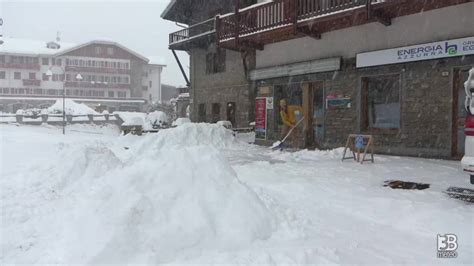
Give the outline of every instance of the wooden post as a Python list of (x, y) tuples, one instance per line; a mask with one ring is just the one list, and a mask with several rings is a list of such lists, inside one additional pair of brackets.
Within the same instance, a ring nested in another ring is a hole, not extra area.
[(220, 47), (220, 26), (221, 20), (220, 22), (220, 17), (218, 14), (215, 18), (215, 22), (213, 23), (215, 23), (214, 28), (215, 26), (216, 45), (218, 47)]
[(239, 42), (240, 26), (240, 14), (239, 16), (240, 8), (240, 2), (239, 0), (235, 0), (235, 11), (234, 15), (235, 19), (234, 32), (235, 42), (236, 46), (239, 46)]

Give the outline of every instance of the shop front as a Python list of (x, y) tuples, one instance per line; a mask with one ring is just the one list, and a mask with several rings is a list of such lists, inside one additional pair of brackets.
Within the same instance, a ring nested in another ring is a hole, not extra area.
[(374, 136), (376, 153), (437, 158), (461, 158), (464, 152), (464, 107), (465, 95), (463, 83), (467, 77), (467, 71), (474, 66), (474, 37), (464, 38), (357, 54), (357, 58), (330, 58), (255, 70), (250, 75), (254, 82), (257, 99), (265, 99), (264, 112), (256, 113), (256, 120), (259, 115), (263, 134), (258, 135), (257, 144), (270, 145), (281, 138), (282, 123), (280, 115), (279, 101), (284, 98), (288, 104), (301, 106), (305, 112), (301, 136), (299, 140), (299, 148), (335, 148), (343, 146), (349, 134), (361, 134)]

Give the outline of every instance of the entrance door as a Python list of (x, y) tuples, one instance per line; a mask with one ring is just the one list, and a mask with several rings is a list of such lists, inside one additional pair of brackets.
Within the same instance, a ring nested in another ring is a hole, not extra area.
[(457, 159), (461, 159), (464, 154), (465, 148), (465, 136), (464, 132), (465, 120), (466, 114), (467, 112), (465, 108), (466, 92), (465, 93), (464, 83), (467, 79), (469, 74), (467, 69), (459, 69), (454, 71), (454, 90), (453, 94), (454, 98), (453, 103), (453, 132), (452, 136), (453, 140), (452, 149), (453, 157)]
[(311, 83), (303, 84), (303, 106), (305, 117), (305, 130), (306, 128), (305, 136), (306, 148), (320, 148), (324, 140), (324, 105), (324, 89), (323, 82), (315, 82)]
[(226, 109), (227, 116), (227, 120), (231, 122), (234, 128), (235, 127), (236, 127), (235, 121), (235, 117), (236, 103), (234, 102), (228, 102), (227, 105), (227, 111)]

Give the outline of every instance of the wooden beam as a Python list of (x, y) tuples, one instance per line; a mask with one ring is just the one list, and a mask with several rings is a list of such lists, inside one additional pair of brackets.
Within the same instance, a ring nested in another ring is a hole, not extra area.
[(377, 21), (382, 24), (386, 26), (391, 26), (392, 24), (391, 18), (383, 14), (381, 11), (373, 10), (372, 13), (372, 17)]
[(319, 40), (321, 39), (321, 33), (318, 32), (318, 31), (311, 29), (313, 28), (307, 27), (300, 27), (302, 28), (298, 28), (297, 32), (313, 38)]
[(262, 51), (263, 49), (264, 51), (264, 45), (260, 43), (254, 42), (249, 40), (245, 40), (240, 43), (240, 46), (243, 48), (249, 48)]

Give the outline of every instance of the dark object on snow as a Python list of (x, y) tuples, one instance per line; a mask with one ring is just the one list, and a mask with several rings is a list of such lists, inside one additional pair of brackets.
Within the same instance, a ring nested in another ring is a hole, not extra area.
[(384, 187), (390, 187), (393, 189), (397, 189), (416, 190), (422, 190), (430, 188), (430, 184), (424, 184), (420, 183), (408, 182), (397, 180), (387, 180), (389, 181), (385, 181), (385, 183)]
[(454, 187), (449, 187), (444, 193), (448, 194), (450, 196), (449, 197), (461, 200), (472, 203), (474, 203), (474, 190), (470, 189)]

